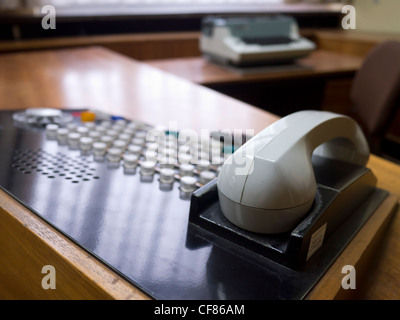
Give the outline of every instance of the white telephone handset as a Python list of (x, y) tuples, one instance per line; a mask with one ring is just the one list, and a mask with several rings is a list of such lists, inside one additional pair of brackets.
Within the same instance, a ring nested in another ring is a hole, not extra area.
[(318, 111), (300, 111), (285, 117), (269, 126), (250, 140), (235, 152), (225, 163), (222, 167), (217, 182), (219, 198), (222, 211), (225, 217), (234, 224), (249, 231), (260, 233), (278, 233), (290, 231), (309, 210), (313, 203), (317, 188), (311, 158), (313, 153), (328, 158), (340, 160), (363, 166), (367, 163), (369, 156), (369, 147), (361, 129), (355, 121), (348, 117), (330, 112)]

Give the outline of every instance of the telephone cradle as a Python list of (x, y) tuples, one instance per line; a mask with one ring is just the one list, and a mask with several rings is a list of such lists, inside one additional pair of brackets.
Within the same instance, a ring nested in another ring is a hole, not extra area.
[[(226, 219), (222, 213), (218, 198), (216, 179), (197, 191), (192, 196), (189, 220), (191, 225), (211, 233), (213, 238), (217, 235), (235, 244), (265, 257), (279, 264), (294, 270), (307, 270), (307, 263), (315, 253), (315, 260), (326, 258), (341, 251), (368, 218), (373, 211), (366, 210), (366, 206), (374, 203), (379, 204), (387, 195), (386, 191), (375, 189), (376, 179), (371, 170), (364, 167), (359, 167), (339, 161), (330, 160), (320, 157), (314, 157), (313, 166), (316, 173), (317, 187), (314, 203), (308, 214), (292, 231), (273, 235), (252, 233), (236, 226)], [(203, 233), (202, 237), (207, 237), (207, 233)]]
[[(200, 300), (215, 299), (304, 299), (310, 291), (389, 193), (376, 187), (376, 179), (372, 171), (364, 166), (370, 154), (365, 139), (352, 119), (329, 113), (310, 111), (300, 112), (281, 119), (254, 137), (246, 137), (244, 143), (236, 144), (235, 138), (226, 149), (226, 135), (214, 134), (211, 138), (224, 162), (199, 161), (192, 165), (162, 162), (160, 156), (171, 155), (172, 144), (181, 133), (158, 128), (166, 139), (159, 143), (157, 152), (150, 150), (155, 144), (145, 139), (154, 126), (89, 110), (28, 109), (0, 112), (0, 188), (28, 209), (138, 288), (154, 299)], [(249, 164), (245, 176), (234, 176), (235, 165)], [(248, 162), (236, 161), (243, 151)], [(222, 154), (224, 150), (237, 150), (230, 155)], [(266, 172), (272, 173), (266, 180)]]

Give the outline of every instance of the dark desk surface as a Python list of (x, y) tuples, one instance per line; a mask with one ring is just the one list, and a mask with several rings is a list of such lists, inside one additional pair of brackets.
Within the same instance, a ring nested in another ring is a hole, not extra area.
[(327, 51), (321, 50), (316, 50), (307, 57), (298, 60), (296, 65), (252, 68), (243, 71), (236, 68), (223, 66), (210, 62), (202, 57), (184, 58), (153, 60), (145, 61), (150, 65), (177, 76), (202, 85), (212, 85), (241, 82), (260, 81), (293, 80), (291, 79), (322, 76), (353, 75), (361, 66), (363, 59), (360, 57)]
[[(0, 100), (0, 109), (20, 109), (32, 107), (76, 108), (89, 106), (101, 110), (154, 124), (166, 124), (170, 121), (176, 121), (179, 128), (227, 128), (254, 129), (256, 133), (279, 118), (274, 115), (192, 83), (167, 74), (156, 69), (101, 48), (82, 49), (6, 54), (0, 56), (0, 95), (4, 98)], [(34, 298), (49, 299), (83, 298), (146, 299), (145, 295), (71, 242), (24, 207), (1, 191), (0, 196), (0, 219), (2, 226), (0, 244), (5, 263), (0, 264), (0, 297), (8, 299)], [(376, 299), (398, 299), (400, 290), (400, 255), (400, 218), (397, 213), (385, 233), (385, 245), (379, 248), (379, 259), (373, 269), (369, 271), (369, 283), (362, 293), (362, 297)], [(400, 167), (372, 155), (368, 165), (378, 177), (378, 186), (398, 194), (400, 190)], [(382, 231), (383, 221), (371, 221), (364, 227), (359, 239), (350, 249), (350, 257), (361, 256), (371, 243), (367, 236)], [(43, 290), (40, 285), (43, 275), (40, 271), (44, 264), (53, 264), (58, 271), (57, 290)], [(336, 289), (329, 290), (329, 283), (321, 283), (322, 289), (317, 289), (310, 297), (314, 299), (335, 297)], [(393, 205), (398, 199), (392, 197), (388, 205)], [(343, 274), (335, 275), (341, 279)]]

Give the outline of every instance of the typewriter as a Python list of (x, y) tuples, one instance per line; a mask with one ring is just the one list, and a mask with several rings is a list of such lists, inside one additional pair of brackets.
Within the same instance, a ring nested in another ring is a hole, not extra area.
[(278, 15), (276, 16), (250, 17), (236, 17), (226, 18), (210, 16), (203, 19), (202, 26), (202, 31), (200, 41), (200, 48), (203, 54), (211, 60), (220, 63), (239, 67), (293, 63), (297, 59), (306, 56), (316, 49), (315, 43), (299, 35), (298, 25), (293, 17)]

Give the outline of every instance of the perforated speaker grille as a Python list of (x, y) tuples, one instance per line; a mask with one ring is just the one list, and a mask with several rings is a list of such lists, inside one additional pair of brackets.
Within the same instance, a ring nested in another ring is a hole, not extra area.
[(38, 174), (46, 176), (50, 179), (63, 179), (71, 181), (73, 183), (88, 182), (86, 181), (96, 180), (100, 178), (96, 173), (96, 169), (91, 165), (91, 161), (82, 157), (73, 158), (60, 152), (53, 154), (41, 149), (35, 150), (26, 149), (24, 150), (15, 150), (14, 154), (12, 167), (13, 167), (23, 174)]

